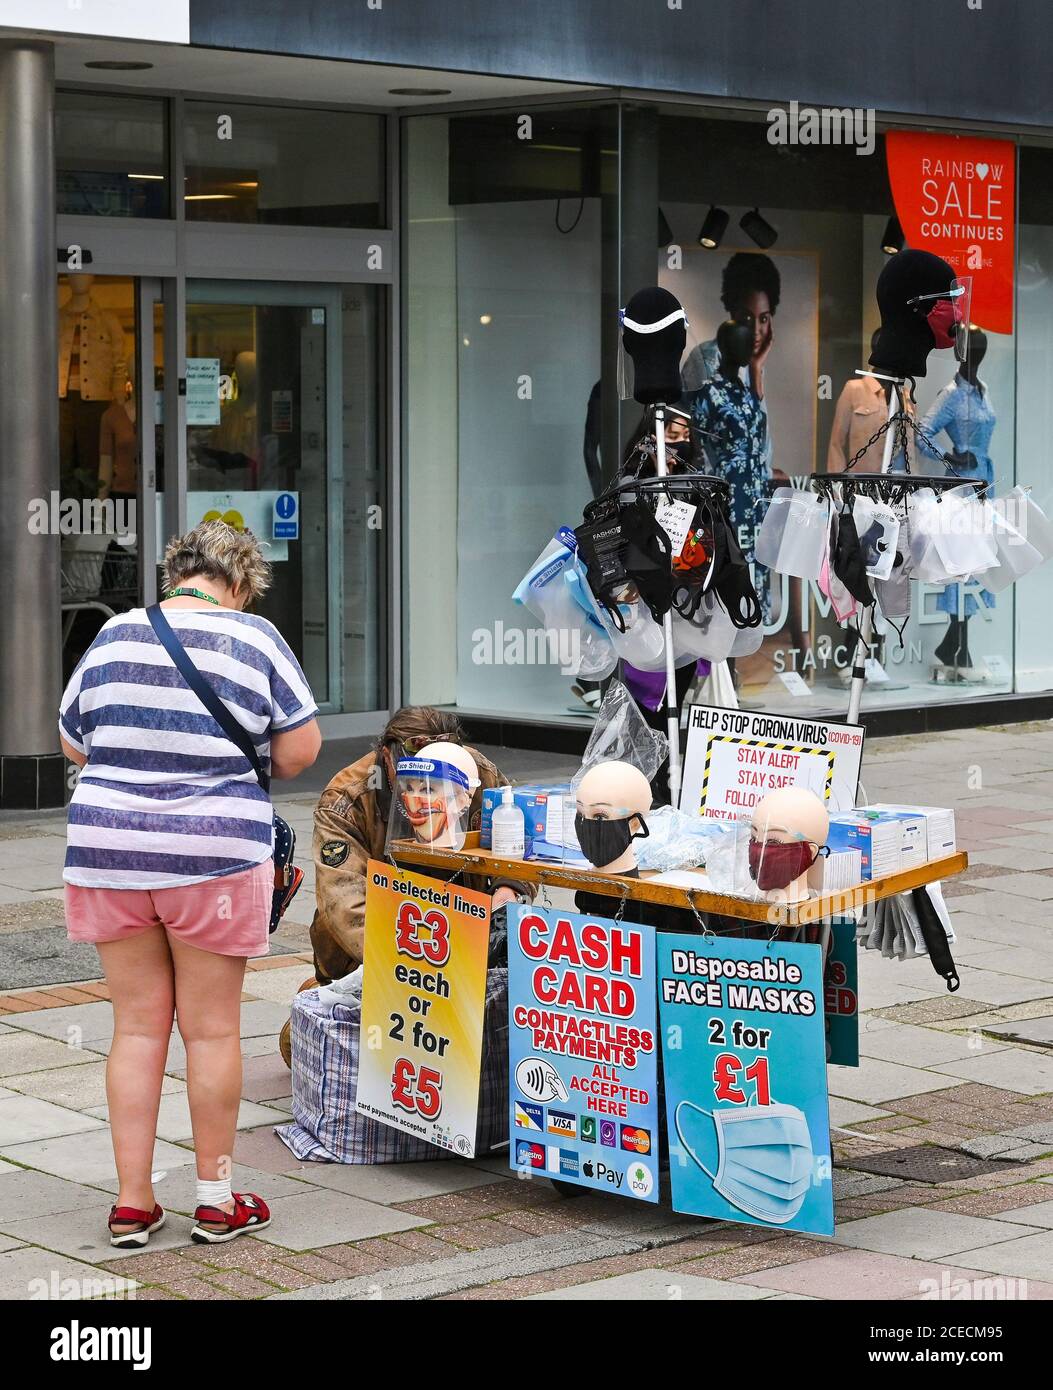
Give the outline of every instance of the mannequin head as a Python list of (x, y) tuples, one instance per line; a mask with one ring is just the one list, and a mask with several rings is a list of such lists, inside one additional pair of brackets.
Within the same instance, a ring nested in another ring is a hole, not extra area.
[(980, 329), (970, 324), (965, 360), (959, 366), (959, 373), (963, 378), (971, 383), (975, 384), (978, 370), (987, 352), (988, 342), (986, 334)]
[(82, 299), (89, 296), (96, 279), (95, 275), (77, 273), (69, 275), (68, 280), (72, 299)]
[[(675, 403), (682, 394), (680, 366), (686, 343), (686, 318), (680, 302), (668, 291), (658, 286), (637, 291), (627, 303), (623, 312), (623, 346), (633, 363), (633, 397), (642, 404)], [(651, 332), (655, 324), (665, 325)]]
[(754, 351), (754, 329), (750, 323), (729, 319), (720, 325), (716, 338), (717, 345), (720, 356), (720, 372), (723, 377), (735, 377), (741, 369), (749, 364)]
[[(586, 773), (577, 787), (576, 800), (576, 827), (583, 852), (598, 870), (610, 873), (629, 873), (637, 868), (632, 838), (647, 834), (646, 817), (652, 805), (651, 787), (643, 773), (633, 765), (625, 762), (611, 761), (597, 764)], [(613, 831), (591, 828), (612, 823), (617, 827)]]
[[(922, 250), (908, 249), (897, 253), (886, 262), (877, 281), (876, 295), (881, 318), (881, 327), (870, 357), (870, 365), (877, 370), (896, 377), (920, 377), (925, 375), (928, 354), (939, 346), (924, 305), (912, 305), (909, 301), (920, 296), (941, 294), (950, 290), (956, 278), (953, 268), (940, 257)], [(935, 304), (945, 306), (947, 301), (930, 301), (930, 307)]]
[[(768, 901), (790, 902), (800, 901), (808, 896), (808, 870), (827, 840), (829, 820), (824, 803), (807, 788), (789, 786), (772, 791), (757, 804), (752, 817), (750, 854), (751, 874)], [(779, 846), (791, 847), (784, 851)]]
[(414, 757), (422, 763), (431, 762), (444, 763), (464, 774), (468, 787), (443, 779), (398, 774), (399, 792), (403, 813), (417, 839), (437, 847), (458, 848), (464, 842), (465, 819), (479, 781), (478, 769), (473, 757), (462, 745), (441, 741), (426, 745)]

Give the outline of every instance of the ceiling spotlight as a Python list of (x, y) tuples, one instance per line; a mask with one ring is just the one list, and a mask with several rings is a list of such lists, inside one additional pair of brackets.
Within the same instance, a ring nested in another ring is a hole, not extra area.
[(658, 244), (659, 248), (667, 247), (673, 240), (673, 232), (660, 206), (658, 212)]
[(729, 224), (729, 215), (725, 210), (714, 205), (710, 207), (698, 236), (698, 244), (707, 249), (715, 249), (719, 247)]
[(399, 88), (388, 89), (388, 94), (397, 96), (420, 97), (438, 97), (452, 94), (452, 89), (446, 89), (434, 87), (403, 87)]
[(777, 230), (760, 214), (759, 209), (754, 208), (743, 215), (739, 222), (741, 229), (762, 249), (768, 249), (776, 242), (778, 234)]
[(83, 63), (86, 68), (97, 70), (122, 72), (141, 71), (152, 69), (154, 64), (150, 62), (134, 60), (94, 60)]
[(884, 253), (891, 256), (896, 254), (903, 249), (905, 241), (904, 233), (897, 216), (893, 214), (887, 221), (881, 240), (881, 248)]

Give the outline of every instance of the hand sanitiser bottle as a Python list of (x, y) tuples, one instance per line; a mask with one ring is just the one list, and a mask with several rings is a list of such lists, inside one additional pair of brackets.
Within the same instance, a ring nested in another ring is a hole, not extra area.
[(523, 811), (515, 803), (512, 785), (508, 785), (503, 788), (502, 801), (494, 811), (492, 821), (492, 852), (503, 858), (522, 858), (525, 850), (525, 821)]

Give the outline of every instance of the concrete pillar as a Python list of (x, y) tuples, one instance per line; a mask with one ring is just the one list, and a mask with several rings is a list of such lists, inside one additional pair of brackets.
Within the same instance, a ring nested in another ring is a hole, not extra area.
[(59, 487), (56, 316), (55, 158), (54, 147), (54, 55), (51, 44), (0, 40), (0, 809), (23, 809), (63, 804), (64, 768), (57, 737), (57, 708), (62, 688), (59, 536), (30, 533), (29, 508), (34, 499), (47, 498)]

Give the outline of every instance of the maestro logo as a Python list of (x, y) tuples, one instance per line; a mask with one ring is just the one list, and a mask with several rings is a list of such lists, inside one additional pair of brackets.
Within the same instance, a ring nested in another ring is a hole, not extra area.
[(521, 1167), (544, 1168), (546, 1159), (544, 1146), (534, 1142), (520, 1139), (516, 1143), (516, 1164)]
[(651, 1149), (651, 1140), (650, 1131), (644, 1128), (630, 1125), (621, 1125), (621, 1148), (640, 1155), (650, 1154)]

